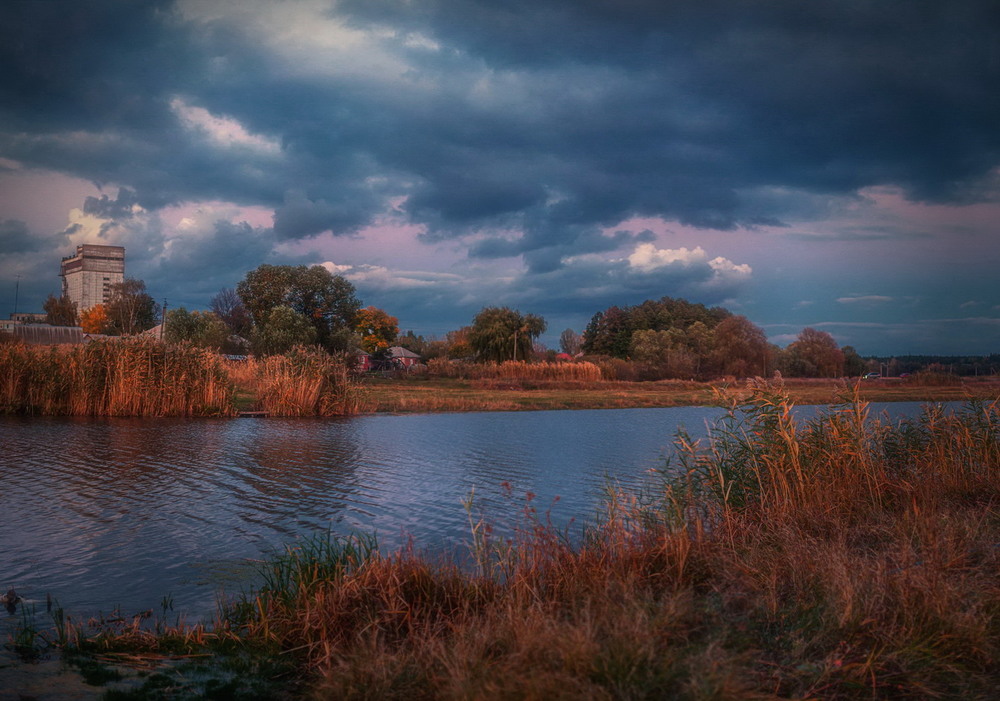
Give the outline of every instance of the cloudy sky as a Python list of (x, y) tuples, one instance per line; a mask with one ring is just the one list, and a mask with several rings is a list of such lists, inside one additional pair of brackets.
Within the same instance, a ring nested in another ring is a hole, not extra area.
[(565, 327), (581, 331), (595, 311), (667, 295), (727, 307), (760, 325), (781, 346), (809, 325), (866, 354), (1000, 353), (1000, 8), (995, 0), (947, 2), (803, 0), (305, 0), (94, 0), (75, 2), (6, 0), (0, 10), (0, 315), (37, 309), (59, 288), (58, 261), (84, 242), (126, 245), (128, 276), (142, 278), (156, 299), (198, 310), (261, 263), (322, 264), (353, 281), (363, 301), (396, 314), (403, 328), (438, 336), (465, 324), (484, 305), (504, 304), (547, 318), (551, 346)]

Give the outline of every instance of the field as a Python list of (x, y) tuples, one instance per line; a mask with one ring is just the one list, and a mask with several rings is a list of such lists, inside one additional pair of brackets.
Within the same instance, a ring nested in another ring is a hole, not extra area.
[[(643, 382), (534, 380), (473, 380), (457, 378), (392, 378), (370, 377), (362, 381), (366, 404), (372, 411), (394, 413), (423, 412), (646, 408), (714, 404), (715, 389), (726, 387), (738, 396), (749, 396), (748, 382), (731, 380), (706, 383), (675, 381)], [(796, 404), (834, 404), (857, 383), (861, 400), (878, 402), (899, 401), (963, 401), (970, 398), (993, 399), (1000, 397), (1000, 378), (944, 378), (931, 383), (923, 383), (915, 379), (886, 379), (870, 381), (812, 380), (785, 379), (783, 385), (789, 399)]]

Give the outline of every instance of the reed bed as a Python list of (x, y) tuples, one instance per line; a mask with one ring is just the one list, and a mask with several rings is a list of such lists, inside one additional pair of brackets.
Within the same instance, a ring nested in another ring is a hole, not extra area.
[(321, 698), (991, 698), (1000, 683), (1000, 479), (1000, 415), (995, 404), (975, 403), (954, 416), (930, 408), (918, 419), (894, 425), (872, 415), (856, 396), (811, 422), (796, 421), (783, 395), (761, 384), (747, 402), (734, 402), (707, 442), (677, 436), (679, 460), (638, 495), (609, 491), (605, 516), (578, 536), (558, 532), (535, 509), (528, 494), (516, 537), (501, 540), (470, 504), (472, 567), (419, 555), (408, 549), (387, 556), (359, 539), (309, 539), (269, 562), (267, 585), (230, 612), (233, 629), (298, 656)]
[(364, 393), (351, 379), (346, 358), (332, 356), (318, 348), (297, 347), (285, 355), (270, 356), (261, 360), (251, 360), (231, 368), (251, 389), (256, 398), (256, 410), (267, 412), (270, 416), (293, 417), (317, 416), (322, 417), (353, 415), (369, 409)]
[(217, 356), (209, 351), (186, 344), (168, 345), (145, 339), (99, 340), (82, 346), (45, 347), (10, 344), (0, 345), (0, 414), (98, 416), (202, 416), (231, 414), (233, 388)]

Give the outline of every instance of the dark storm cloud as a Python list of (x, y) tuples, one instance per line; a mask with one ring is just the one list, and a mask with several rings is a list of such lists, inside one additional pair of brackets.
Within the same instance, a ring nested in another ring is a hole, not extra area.
[(65, 241), (66, 232), (45, 233), (41, 234), (32, 230), (26, 222), (16, 219), (5, 219), (0, 221), (0, 254), (5, 255), (24, 254), (45, 251), (56, 248)]
[(84, 202), (83, 209), (84, 213), (107, 219), (125, 219), (133, 217), (133, 207), (139, 203), (135, 192), (126, 188), (120, 188), (117, 196), (113, 201), (106, 194), (99, 197), (87, 197)]
[[(975, 184), (1000, 162), (1000, 140), (995, 125), (1000, 117), (1000, 18), (995, 2), (921, 3), (744, 2), (715, 0), (697, 3), (630, 2), (626, 4), (574, 1), (487, 3), (449, 1), (412, 3), (363, 0), (346, 4), (359, 26), (371, 22), (426, 35), (448, 48), (482, 60), (492, 68), (536, 75), (581, 65), (591, 67), (587, 88), (608, 94), (563, 122), (548, 151), (579, 166), (560, 183), (570, 192), (570, 203), (586, 210), (599, 204), (590, 196), (604, 193), (604, 217), (632, 212), (665, 214), (701, 226), (725, 227), (744, 223), (742, 202), (732, 194), (735, 187), (790, 183), (818, 191), (847, 192), (869, 184), (899, 184), (914, 198), (962, 201), (975, 194)], [(573, 113), (573, 82), (552, 93), (553, 112)], [(593, 172), (618, 175), (622, 187), (592, 188), (586, 180)], [(612, 80), (629, 85), (622, 95), (614, 95)]]
[[(274, 221), (274, 231), (280, 238), (297, 239), (328, 231), (338, 234), (349, 233), (367, 223), (367, 216), (362, 215), (363, 210), (359, 209), (354, 202), (339, 200), (332, 202), (322, 199), (314, 201), (297, 192), (288, 192), (283, 203), (275, 210)], [(370, 217), (371, 210), (366, 213)]]
[(19, 220), (8, 219), (0, 221), (0, 250), (9, 253), (18, 253), (37, 250), (40, 246), (39, 240), (32, 236), (26, 223)]
[[(234, 287), (248, 272), (267, 260), (275, 240), (273, 229), (254, 227), (246, 222), (234, 223), (222, 220), (215, 222), (208, 231), (175, 239), (164, 256), (145, 268), (145, 277), (151, 288), (161, 289), (172, 297), (172, 306), (185, 305), (189, 308), (205, 308), (211, 298), (223, 288)], [(185, 278), (185, 285), (178, 285), (172, 280), (180, 274)]]
[[(102, 2), (82, 3), (12, 2), (0, 8), (0, 156), (128, 189), (146, 210), (186, 201), (219, 200), (274, 208), (274, 233), (281, 239), (352, 233), (387, 210), (394, 198), (430, 241), (487, 233), (471, 251), (474, 256), (523, 256), (533, 274), (553, 273), (575, 256), (633, 242), (600, 234), (630, 216), (659, 216), (698, 227), (721, 229), (777, 224), (803, 212), (797, 194), (808, 194), (821, 217), (824, 196), (844, 196), (871, 185), (899, 186), (913, 199), (961, 203), (996, 194), (985, 181), (1000, 162), (1000, 19), (995, 1), (949, 3), (709, 0), (700, 3), (577, 0), (519, 0), (515, 2), (352, 0), (331, 7), (357, 29), (376, 31), (367, 39), (400, 67), (361, 76), (332, 64), (298, 70), (314, 56), (287, 57), (237, 21), (228, 3), (201, 3), (216, 15), (192, 20), (170, 2)], [(103, 197), (88, 205), (99, 210), (115, 204)]]

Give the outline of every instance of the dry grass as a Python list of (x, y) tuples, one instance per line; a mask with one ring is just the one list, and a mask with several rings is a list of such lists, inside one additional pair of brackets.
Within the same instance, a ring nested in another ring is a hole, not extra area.
[[(651, 382), (604, 381), (464, 379), (459, 378), (410, 376), (406, 378), (366, 378), (364, 382), (373, 412), (423, 412), (646, 408), (716, 404), (715, 393), (720, 387), (740, 398), (752, 396), (752, 381), (721, 380), (713, 382), (671, 380)], [(963, 381), (953, 378), (948, 385), (925, 385), (917, 382), (890, 380), (862, 383), (859, 396), (867, 401), (966, 401), (976, 398), (994, 398), (1000, 395), (1000, 382), (995, 380)], [(842, 380), (785, 380), (785, 392), (797, 404), (829, 404), (836, 401), (850, 385)]]
[(227, 365), (230, 378), (239, 387), (255, 398), (253, 410), (267, 412), (270, 416), (293, 417), (317, 416), (322, 417), (352, 415), (369, 409), (366, 398), (351, 378), (345, 358), (332, 356), (320, 349), (299, 347), (293, 349), (286, 355), (269, 356), (261, 360), (253, 359)]
[(1000, 682), (1000, 510), (1000, 416), (994, 404), (974, 404), (955, 417), (930, 410), (917, 420), (896, 426), (873, 420), (858, 397), (805, 425), (793, 420), (785, 397), (759, 384), (747, 402), (735, 402), (708, 442), (694, 443), (679, 435), (680, 463), (641, 495), (611, 494), (605, 518), (577, 539), (565, 538), (535, 513), (529, 498), (514, 540), (496, 540), (485, 521), (472, 517), (473, 568), (403, 552), (386, 556), (361, 539), (307, 541), (271, 562), (268, 584), (233, 613), (232, 623), (250, 637), (299, 654), (322, 698), (991, 698)]
[(149, 339), (134, 338), (99, 341), (79, 346), (44, 347), (19, 344), (0, 344), (0, 414), (99, 416), (235, 416), (239, 408), (263, 411), (275, 416), (344, 416), (370, 410), (371, 405), (349, 375), (344, 358), (332, 356), (318, 349), (297, 348), (285, 355), (241, 362), (226, 361), (213, 352), (187, 344), (165, 344)]
[(549, 362), (529, 363), (521, 361), (508, 361), (501, 363), (483, 363), (453, 362), (441, 357), (429, 361), (427, 374), (433, 377), (459, 378), (469, 380), (508, 382), (531, 381), (578, 382), (599, 382), (602, 378), (601, 370), (595, 364), (588, 362)]
[(84, 346), (44, 347), (9, 344), (0, 345), (0, 413), (89, 416), (188, 416), (227, 415), (232, 413), (232, 386), (217, 356), (209, 351), (186, 344), (166, 345), (143, 339), (124, 339), (112, 341), (97, 341)]

